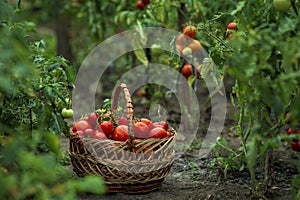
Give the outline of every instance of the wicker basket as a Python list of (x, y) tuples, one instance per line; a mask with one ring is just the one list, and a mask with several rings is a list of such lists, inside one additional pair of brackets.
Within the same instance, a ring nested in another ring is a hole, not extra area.
[(69, 153), (74, 172), (79, 176), (84, 176), (88, 174), (94, 174), (103, 177), (109, 192), (117, 192), (129, 194), (134, 194), (150, 192), (159, 189), (164, 179), (168, 174), (171, 168), (174, 158), (174, 150), (173, 148), (176, 132), (171, 128), (175, 134), (171, 137), (159, 139), (160, 138), (136, 139), (133, 136), (133, 107), (130, 94), (125, 84), (121, 84), (115, 91), (115, 95), (111, 106), (112, 112), (115, 112), (121, 91), (123, 91), (126, 102), (126, 109), (128, 124), (128, 132), (129, 136), (127, 141), (123, 142), (111, 140), (101, 140), (90, 138), (81, 138), (76, 135), (72, 134), (69, 135), (70, 144)]

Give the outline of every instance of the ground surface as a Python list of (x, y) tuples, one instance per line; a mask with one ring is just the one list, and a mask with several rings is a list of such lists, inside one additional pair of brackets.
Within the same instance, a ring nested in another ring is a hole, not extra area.
[[(80, 200), (99, 200), (118, 199), (123, 200), (128, 199), (132, 200), (147, 199), (161, 199), (165, 200), (182, 199), (208, 200), (227, 199), (251, 199), (249, 174), (246, 169), (242, 171), (228, 171), (224, 173), (223, 169), (219, 168), (211, 168), (211, 162), (214, 157), (214, 151), (208, 155), (199, 159), (198, 155), (197, 144), (193, 148), (183, 152), (177, 152), (174, 163), (169, 174), (164, 181), (159, 190), (145, 194), (134, 195), (116, 194), (107, 194), (103, 196), (99, 196), (88, 194), (81, 194), (79, 197)], [(267, 199), (278, 200), (286, 200), (291, 199), (290, 191), (291, 185), (290, 186), (293, 175), (297, 174), (296, 163), (300, 157), (299, 153), (292, 152), (289, 148), (287, 144), (283, 144), (279, 149), (274, 151), (275, 178), (275, 182)], [(227, 105), (227, 114), (224, 128), (221, 136), (227, 139), (228, 143), (233, 147), (237, 147), (239, 143), (239, 139), (234, 134), (230, 134), (230, 128), (235, 122), (233, 115), (236, 111), (228, 100)], [(207, 120), (209, 120), (209, 111), (203, 109), (201, 115), (201, 119), (197, 136), (201, 138), (207, 127)], [(200, 88), (197, 92), (197, 97), (205, 97), (198, 101), (205, 101), (207, 95), (207, 91)], [(173, 115), (179, 114), (176, 110), (177, 106), (173, 106), (169, 111), (169, 118), (177, 118)], [(63, 142), (63, 147), (65, 151), (68, 146), (68, 142), (64, 137)], [(137, 113), (143, 113), (143, 109), (137, 107)], [(264, 199), (262, 197), (254, 199)], [(137, 105), (141, 102), (136, 102)]]

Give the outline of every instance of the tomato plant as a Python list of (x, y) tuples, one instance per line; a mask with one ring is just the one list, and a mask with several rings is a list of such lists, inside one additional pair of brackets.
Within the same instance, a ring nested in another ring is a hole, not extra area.
[(101, 178), (89, 176), (80, 180), (72, 180), (70, 172), (61, 164), (67, 160), (60, 148), (61, 132), (69, 133), (69, 128), (63, 117), (69, 117), (72, 113), (62, 112), (64, 108), (70, 107), (70, 88), (72, 88), (71, 67), (65, 58), (57, 56), (47, 49), (47, 43), (39, 38), (30, 37), (35, 33), (35, 24), (29, 20), (21, 17), (21, 1), (18, 2), (18, 6), (9, 4), (5, 1), (0, 2), (0, 48), (3, 50), (0, 57), (0, 128), (0, 184), (1, 188), (0, 199), (61, 199), (68, 198), (75, 199), (78, 193), (87, 191), (102, 194), (106, 191)]

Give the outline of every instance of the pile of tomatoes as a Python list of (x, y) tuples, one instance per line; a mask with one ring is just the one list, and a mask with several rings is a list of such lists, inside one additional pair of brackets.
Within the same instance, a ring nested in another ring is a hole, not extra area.
[[(293, 139), (290, 144), (292, 150), (299, 152), (300, 152), (300, 141), (297, 139)], [(287, 130), (287, 135), (300, 134), (300, 128), (296, 128), (294, 129), (290, 127)], [(290, 116), (290, 115), (288, 112), (286, 115), (287, 120)], [(292, 120), (290, 120), (289, 119), (288, 124), (291, 124), (292, 122)]]
[[(93, 112), (84, 118), (80, 119), (73, 125), (72, 130), (73, 133), (81, 137), (88, 137), (103, 140), (109, 139), (117, 141), (126, 141), (128, 138), (128, 121), (126, 117), (121, 117), (117, 119), (111, 112), (102, 113), (100, 112)], [(166, 121), (154, 122), (149, 119), (145, 118), (138, 119), (133, 119), (133, 135), (135, 139), (161, 138), (172, 137), (174, 133), (173, 129), (171, 129)]]
[[(176, 39), (176, 47), (181, 57), (187, 57), (191, 56), (195, 57), (201, 53), (202, 47), (201, 43), (198, 40), (194, 39), (197, 33), (197, 29), (196, 27), (192, 25), (188, 25), (182, 30), (182, 34), (178, 35)], [(196, 72), (196, 77), (200, 79), (200, 75), (199, 71), (200, 71), (201, 66), (199, 63), (196, 67), (196, 69), (193, 69), (193, 66), (189, 63), (185, 62), (181, 68), (180, 71), (183, 76), (187, 78), (188, 78)]]

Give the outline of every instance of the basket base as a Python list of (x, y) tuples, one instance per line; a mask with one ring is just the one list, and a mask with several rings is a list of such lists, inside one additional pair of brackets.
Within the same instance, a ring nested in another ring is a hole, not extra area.
[(108, 189), (108, 193), (114, 193), (133, 194), (143, 194), (159, 190), (161, 185), (164, 180), (164, 178), (157, 180), (148, 182), (146, 183), (128, 184), (111, 184), (107, 183), (106, 185)]

